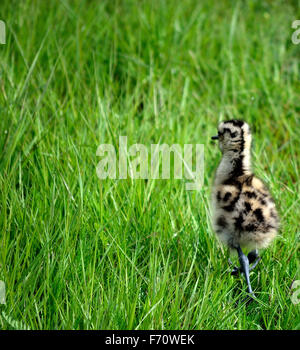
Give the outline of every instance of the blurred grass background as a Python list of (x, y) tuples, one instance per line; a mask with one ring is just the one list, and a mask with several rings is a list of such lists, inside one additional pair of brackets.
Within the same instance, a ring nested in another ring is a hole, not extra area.
[[(59, 329), (300, 329), (299, 305), (291, 303), (291, 284), (299, 277), (299, 178), (300, 46), (292, 43), (292, 22), (300, 18), (299, 1), (173, 1), (169, 0), (79, 1), (23, 1), (1, 1), (0, 19), (5, 21), (7, 33), (6, 44), (0, 46), (0, 247), (0, 279), (6, 283), (6, 305), (0, 305), (0, 328)], [(251, 125), (254, 133), (253, 164), (256, 174), (266, 182), (278, 204), (282, 222), (280, 235), (274, 244), (262, 254), (262, 262), (250, 276), (259, 301), (246, 306), (241, 301), (245, 292), (244, 280), (230, 276), (226, 252), (216, 240), (210, 224), (210, 189), (220, 154), (216, 145), (210, 141), (219, 121), (233, 118), (244, 119)], [(118, 135), (127, 135), (129, 145), (136, 143), (205, 144), (205, 184), (200, 192), (187, 191), (181, 180), (99, 180), (96, 175), (97, 147), (104, 143), (118, 144)]]

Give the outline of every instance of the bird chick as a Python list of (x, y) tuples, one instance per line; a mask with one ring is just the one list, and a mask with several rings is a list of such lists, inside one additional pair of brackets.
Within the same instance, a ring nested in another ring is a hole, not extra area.
[[(279, 225), (279, 220), (275, 204), (268, 190), (261, 180), (254, 176), (251, 170), (251, 142), (252, 138), (250, 128), (246, 122), (238, 120), (231, 120), (220, 123), (218, 127), (218, 135), (211, 138), (214, 140), (218, 140), (220, 149), (222, 153), (222, 158), (216, 173), (212, 194), (213, 220), (213, 227), (219, 239), (224, 243), (232, 250), (236, 250), (238, 254), (241, 267), (233, 269), (233, 273), (240, 271), (245, 275), (249, 293), (254, 296), (251, 286), (249, 277), (249, 273), (257, 264), (259, 260), (258, 253), (258, 249), (267, 247), (276, 236)], [(250, 249), (248, 256), (244, 255), (242, 249)]]

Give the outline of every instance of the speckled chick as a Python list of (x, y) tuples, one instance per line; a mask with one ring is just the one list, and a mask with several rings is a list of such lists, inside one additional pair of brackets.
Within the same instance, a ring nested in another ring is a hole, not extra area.
[(219, 239), (231, 249), (243, 248), (252, 249), (266, 248), (275, 237), (279, 226), (279, 220), (275, 204), (268, 190), (261, 180), (254, 175), (251, 170), (251, 142), (252, 138), (250, 128), (246, 122), (238, 120), (231, 120), (220, 123), (218, 127), (218, 135), (211, 139), (218, 139), (220, 149), (222, 153), (222, 158), (217, 170), (214, 183), (212, 196), (213, 218), (213, 227)]

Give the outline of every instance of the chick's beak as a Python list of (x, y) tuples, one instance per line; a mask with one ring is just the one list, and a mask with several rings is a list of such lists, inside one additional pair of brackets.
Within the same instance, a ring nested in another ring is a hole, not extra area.
[(219, 137), (217, 134), (216, 136), (212, 136), (211, 139), (213, 140), (217, 140)]

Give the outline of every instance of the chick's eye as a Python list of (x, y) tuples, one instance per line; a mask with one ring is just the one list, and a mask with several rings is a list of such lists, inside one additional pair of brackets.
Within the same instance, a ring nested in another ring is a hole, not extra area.
[(233, 138), (237, 136), (237, 132), (233, 132), (232, 134), (231, 132), (231, 137), (233, 137)]

